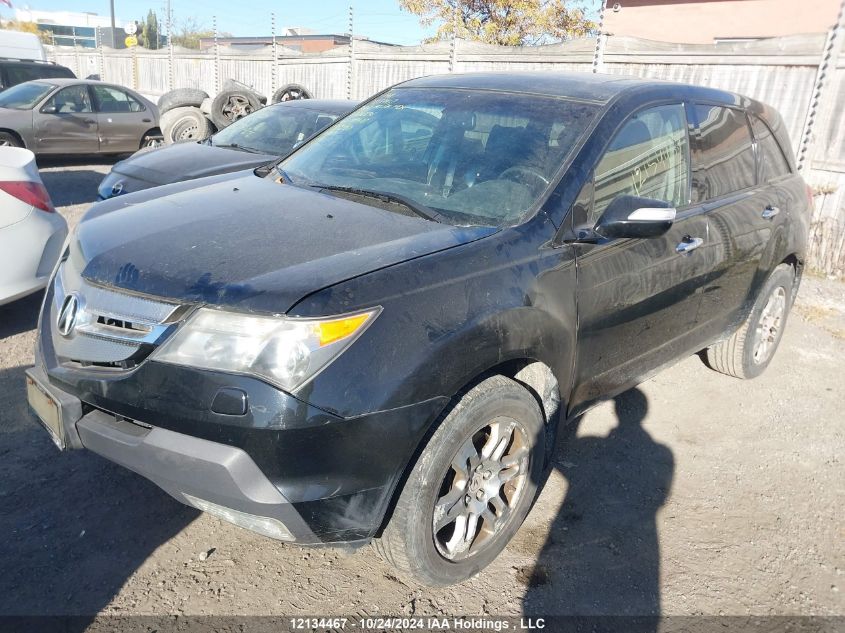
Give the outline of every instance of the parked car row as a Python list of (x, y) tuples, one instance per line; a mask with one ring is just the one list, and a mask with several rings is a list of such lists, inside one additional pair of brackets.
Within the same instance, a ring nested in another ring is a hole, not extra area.
[(99, 197), (103, 199), (160, 185), (235, 171), (255, 168), (284, 156), (305, 140), (351, 110), (356, 104), (350, 101), (307, 100), (285, 102), (262, 109), (201, 141), (174, 144), (152, 151), (138, 152), (131, 157), (114, 165), (110, 173), (102, 182), (98, 191)]
[[(99, 192), (103, 198), (82, 219), (46, 287), (34, 367), (27, 371), (28, 402), (59, 449), (88, 449), (147, 477), (182, 502), (272, 538), (306, 544), (374, 543), (399, 571), (431, 586), (461, 582), (485, 568), (506, 546), (525, 519), (547, 472), (558, 427), (686, 356), (700, 351), (711, 368), (741, 379), (762, 374), (778, 347), (800, 279), (807, 243), (810, 197), (796, 166), (783, 122), (772, 108), (740, 95), (692, 86), (611, 76), (543, 73), (482, 73), (415, 78), (378, 94), (309, 138), (309, 132), (352, 106), (304, 103), (263, 109), (213, 136), (210, 142), (146, 151), (114, 168)], [(176, 170), (185, 159), (205, 164)]]

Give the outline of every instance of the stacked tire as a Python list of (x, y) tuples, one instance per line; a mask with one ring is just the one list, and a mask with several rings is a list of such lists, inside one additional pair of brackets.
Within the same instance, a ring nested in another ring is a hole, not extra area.
[[(263, 107), (267, 103), (267, 98), (241, 82), (231, 79), (224, 81), (221, 92), (212, 98), (202, 90), (190, 88), (182, 88), (169, 91), (159, 98), (160, 128), (166, 144), (203, 140), (219, 130)], [(306, 88), (298, 84), (289, 84), (274, 92), (272, 99), (272, 103), (298, 99), (311, 99), (312, 95)]]
[(217, 131), (199, 107), (210, 96), (202, 90), (189, 88), (181, 88), (167, 92), (159, 98), (158, 103), (160, 116), (159, 125), (166, 144), (203, 140)]

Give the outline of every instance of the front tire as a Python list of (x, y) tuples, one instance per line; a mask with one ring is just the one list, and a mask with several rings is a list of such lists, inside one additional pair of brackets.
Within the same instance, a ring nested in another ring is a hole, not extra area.
[(0, 147), (14, 147), (18, 148), (23, 146), (18, 137), (8, 132), (0, 132)]
[(486, 567), (505, 547), (522, 524), (532, 505), (543, 470), (545, 447), (544, 419), (536, 399), (523, 387), (511, 379), (497, 375), (486, 379), (462, 395), (428, 441), (403, 488), (391, 518), (376, 546), (384, 558), (402, 573), (430, 586), (446, 586), (466, 580)]
[(705, 350), (705, 359), (708, 366), (718, 372), (742, 379), (749, 379), (761, 375), (771, 361), (781, 340), (790, 308), (793, 302), (794, 281), (795, 277), (793, 268), (787, 264), (781, 264), (773, 272), (762, 288), (748, 318), (738, 330), (726, 340), (719, 342)]

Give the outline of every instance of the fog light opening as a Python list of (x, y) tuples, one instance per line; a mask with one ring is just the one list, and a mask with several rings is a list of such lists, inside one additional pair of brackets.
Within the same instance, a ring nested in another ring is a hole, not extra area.
[(286, 541), (293, 541), (294, 537), (282, 522), (274, 518), (251, 514), (239, 511), (183, 493), (185, 498), (191, 505), (204, 512), (211, 514), (231, 523), (271, 538)]

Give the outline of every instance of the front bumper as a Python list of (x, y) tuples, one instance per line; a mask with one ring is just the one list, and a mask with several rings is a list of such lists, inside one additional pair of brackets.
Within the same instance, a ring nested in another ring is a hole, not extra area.
[[(40, 325), (37, 366), (29, 371), (56, 399), (71, 398), (79, 403), (79, 419), (66, 421), (64, 431), (70, 447), (85, 447), (144, 476), (181, 501), (244, 525), (224, 512), (233, 510), (235, 519), (267, 519), (281, 523), (295, 541), (309, 544), (365, 541), (379, 531), (394, 491), (425, 433), (447, 401), (439, 398), (400, 408), (348, 418), (336, 416), (254, 378), (176, 366), (147, 359), (130, 371), (114, 371), (59, 364), (52, 346), (49, 312), (45, 310)], [(237, 390), (245, 394), (247, 410), (241, 416), (216, 412), (213, 404), (221, 390)], [(45, 305), (49, 305), (53, 288), (48, 289)]]
[(98, 187), (98, 200), (106, 200), (115, 197), (144, 190), (152, 187), (159, 186), (160, 183), (151, 182), (117, 172), (113, 170), (105, 176)]
[(28, 375), (48, 391), (53, 398), (61, 401), (65, 413), (63, 430), (69, 446), (76, 448), (84, 447), (149, 479), (181, 502), (210, 512), (239, 525), (277, 539), (310, 543), (321, 542), (295, 510), (292, 505), (266, 477), (251, 458), (241, 449), (158, 428), (143, 426), (96, 409), (83, 413), (82, 402), (48, 384), (46, 374), (38, 367), (26, 371)]

